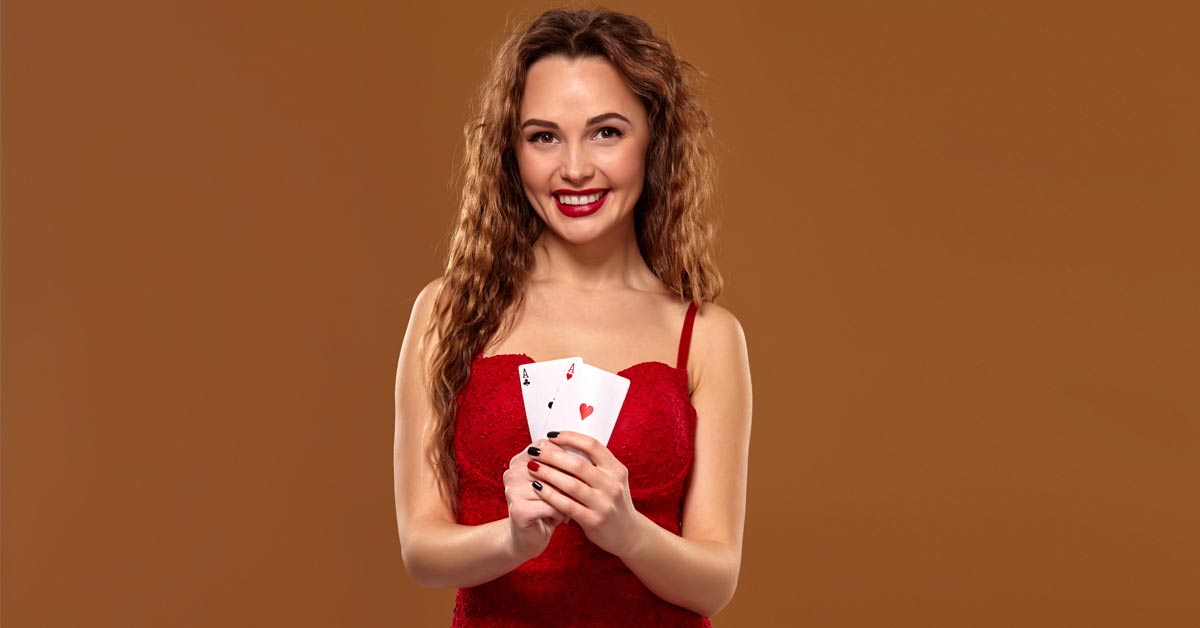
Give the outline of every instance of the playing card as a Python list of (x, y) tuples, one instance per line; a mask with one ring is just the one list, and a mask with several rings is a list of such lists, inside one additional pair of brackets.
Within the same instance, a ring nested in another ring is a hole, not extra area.
[(582, 364), (582, 359), (578, 357), (565, 358), (520, 365), (516, 371), (520, 381), (526, 415), (532, 442), (544, 437), (546, 433), (542, 428), (553, 401), (561, 385), (574, 377), (573, 364)]
[[(587, 364), (578, 363), (573, 378), (564, 383), (550, 411), (542, 431), (568, 430), (588, 434), (606, 446), (618, 417), (631, 381), (621, 376)], [(572, 448), (563, 448), (586, 459), (586, 454)]]

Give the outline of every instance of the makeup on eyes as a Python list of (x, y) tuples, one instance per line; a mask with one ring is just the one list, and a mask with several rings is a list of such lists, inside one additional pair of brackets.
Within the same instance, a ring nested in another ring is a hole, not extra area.
[[(616, 127), (606, 126), (597, 130), (593, 137), (605, 131), (613, 131), (613, 136), (599, 138), (602, 139), (616, 139), (624, 136), (626, 134)], [(527, 141), (531, 143), (550, 143), (548, 142), (541, 142), (538, 140), (544, 136), (549, 136), (553, 137), (553, 133), (546, 131), (538, 131), (527, 137)]]

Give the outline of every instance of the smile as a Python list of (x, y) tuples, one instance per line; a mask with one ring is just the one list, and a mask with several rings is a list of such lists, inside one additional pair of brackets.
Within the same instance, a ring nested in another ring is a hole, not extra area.
[(603, 191), (586, 196), (561, 195), (557, 197), (560, 202), (569, 205), (584, 205), (592, 203), (598, 200), (603, 195)]
[(602, 207), (608, 195), (609, 190), (605, 189), (571, 190), (561, 189), (555, 190), (552, 194), (561, 213), (567, 217), (578, 218), (593, 214)]

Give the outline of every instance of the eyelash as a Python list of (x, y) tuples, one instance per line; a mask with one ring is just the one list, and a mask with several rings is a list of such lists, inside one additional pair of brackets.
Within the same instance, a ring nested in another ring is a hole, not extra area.
[[(603, 127), (596, 132), (599, 134), (608, 131), (612, 131), (613, 135), (600, 139), (609, 139), (622, 137), (623, 133), (619, 130), (613, 127)], [(543, 131), (532, 134), (528, 139), (528, 143), (548, 143), (546, 142), (539, 142), (539, 139), (545, 136), (553, 137), (552, 133)]]

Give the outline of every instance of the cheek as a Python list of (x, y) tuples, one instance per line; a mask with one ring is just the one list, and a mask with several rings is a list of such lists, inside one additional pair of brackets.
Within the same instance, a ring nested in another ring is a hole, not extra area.
[(552, 166), (544, 155), (540, 155), (535, 151), (522, 147), (515, 151), (517, 164), (523, 185), (527, 188), (536, 190), (548, 186), (548, 176)]
[(606, 168), (606, 172), (614, 179), (614, 183), (618, 183), (625, 187), (639, 187), (644, 179), (645, 169), (645, 151), (639, 147), (630, 145), (627, 150), (622, 150), (613, 154)]

